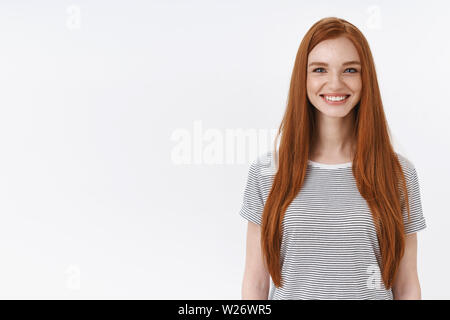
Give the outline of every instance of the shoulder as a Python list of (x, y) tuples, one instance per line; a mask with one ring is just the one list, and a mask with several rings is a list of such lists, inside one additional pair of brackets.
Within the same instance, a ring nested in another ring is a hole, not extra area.
[(251, 170), (259, 176), (271, 176), (275, 174), (276, 173), (275, 166), (274, 155), (273, 151), (268, 151), (258, 155), (252, 162), (251, 165)]
[(415, 166), (413, 162), (410, 159), (403, 155), (397, 152), (395, 152), (400, 163), (402, 167), (402, 169), (408, 173), (415, 171)]

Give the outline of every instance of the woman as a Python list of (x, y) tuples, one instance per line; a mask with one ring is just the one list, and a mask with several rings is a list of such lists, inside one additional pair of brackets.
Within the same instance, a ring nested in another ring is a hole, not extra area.
[[(261, 155), (250, 167), (240, 215), (248, 220), (246, 262), (242, 290), (242, 299), (421, 299), (421, 293), (416, 264), (417, 241), (416, 232), (426, 227), (422, 211), (417, 173), (413, 164), (393, 149), (379, 91), (373, 58), (367, 40), (355, 26), (342, 19), (332, 17), (320, 20), (311, 27), (300, 44), (292, 74), (287, 107), (275, 141), (275, 151)], [(276, 142), (281, 135), (278, 151)]]

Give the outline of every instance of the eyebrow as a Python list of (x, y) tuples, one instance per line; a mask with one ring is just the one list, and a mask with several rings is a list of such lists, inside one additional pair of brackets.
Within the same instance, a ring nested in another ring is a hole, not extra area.
[[(353, 61), (349, 61), (342, 64), (343, 66), (352, 65), (360, 65), (362, 64), (358, 61), (354, 60)], [(328, 66), (328, 64), (323, 62), (312, 62), (308, 65), (311, 66), (315, 65), (320, 66)]]

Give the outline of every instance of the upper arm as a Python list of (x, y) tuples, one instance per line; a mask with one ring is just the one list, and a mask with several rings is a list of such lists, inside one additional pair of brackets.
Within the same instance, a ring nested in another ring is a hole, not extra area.
[(264, 182), (261, 170), (265, 161), (260, 162), (258, 158), (250, 166), (248, 173), (247, 180), (243, 195), (242, 205), (240, 211), (240, 215), (247, 220), (247, 230), (245, 267), (243, 283), (243, 291), (246, 297), (255, 297), (254, 293), (259, 297), (267, 298), (266, 294), (270, 287), (270, 275), (267, 270), (261, 246), (261, 237), (262, 219), (265, 203), (265, 193), (263, 191)]
[(401, 258), (399, 266), (396, 277), (393, 284), (393, 290), (394, 296), (415, 295), (416, 297), (420, 297), (420, 286), (417, 271), (417, 232), (413, 232), (415, 233), (406, 234), (405, 239), (405, 248), (403, 257)]
[(265, 266), (263, 255), (261, 248), (261, 226), (250, 221), (249, 220), (247, 229), (246, 252), (245, 264), (244, 281), (249, 285), (257, 287), (263, 289), (267, 289), (270, 285), (270, 276)]
[[(411, 234), (422, 230), (426, 228), (426, 222), (423, 213), (421, 195), (421, 191), (418, 174), (416, 168), (406, 157), (400, 156), (402, 167), (405, 177), (409, 203), (409, 216), (407, 211), (406, 203), (402, 203), (402, 210), (404, 229), (405, 234)], [(401, 187), (400, 192), (403, 201), (405, 195), (403, 190)]]

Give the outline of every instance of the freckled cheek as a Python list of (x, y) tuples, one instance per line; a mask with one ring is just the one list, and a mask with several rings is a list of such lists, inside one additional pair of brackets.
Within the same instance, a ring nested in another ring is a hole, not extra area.
[(317, 95), (325, 82), (323, 80), (311, 78), (308, 78), (307, 81), (307, 90), (309, 95)]
[(345, 81), (346, 86), (356, 94), (360, 94), (361, 88), (362, 88), (362, 84), (360, 79), (347, 79), (347, 81)]

